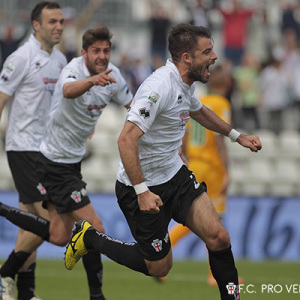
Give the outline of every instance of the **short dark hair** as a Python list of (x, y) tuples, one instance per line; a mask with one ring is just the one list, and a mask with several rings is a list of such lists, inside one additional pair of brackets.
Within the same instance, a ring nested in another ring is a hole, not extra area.
[(173, 27), (169, 33), (168, 40), (168, 49), (171, 55), (172, 59), (174, 63), (179, 62), (181, 55), (186, 52), (192, 55), (194, 52), (197, 45), (198, 38), (201, 37), (211, 39), (211, 33), (209, 29), (201, 26), (195, 26), (190, 24), (182, 23)]
[(102, 24), (88, 30), (83, 34), (82, 41), (82, 47), (86, 52), (88, 49), (88, 47), (97, 41), (108, 41), (111, 49), (111, 43), (112, 35), (109, 30), (107, 26)]
[(42, 20), (41, 19), (42, 10), (45, 8), (50, 9), (61, 9), (59, 3), (50, 1), (41, 1), (35, 6), (31, 13), (31, 22), (33, 22), (35, 20), (41, 23)]

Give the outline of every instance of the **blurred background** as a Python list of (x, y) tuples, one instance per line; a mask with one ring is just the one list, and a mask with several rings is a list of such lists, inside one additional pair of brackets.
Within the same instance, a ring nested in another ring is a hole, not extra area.
[[(158, 1), (144, 0), (59, 0), (65, 19), (64, 37), (59, 47), (70, 61), (74, 56), (80, 55), (82, 33), (91, 26), (101, 22), (107, 24), (113, 34), (113, 47), (111, 62), (118, 66), (134, 94), (142, 81), (157, 68), (163, 65), (168, 56), (166, 39), (169, 29), (177, 23), (186, 22), (211, 28), (217, 60), (225, 64), (231, 76), (231, 87), (228, 96), (232, 105), (233, 127), (242, 132), (259, 135), (264, 148), (258, 153), (252, 153), (227, 139), (230, 162), (230, 184), (227, 211), (224, 222), (231, 235), (234, 252), (237, 257), (256, 260), (263, 259), (274, 259), (300, 261), (300, 223), (298, 215), (300, 208), (300, 19), (300, 1), (286, 0), (201, 0), (162, 0)], [(94, 136), (87, 144), (87, 153), (82, 165), (83, 175), (95, 207), (103, 221), (108, 233), (123, 239), (130, 239), (130, 234), (115, 201), (114, 187), (119, 158), (116, 141), (124, 122), (126, 110), (112, 102), (104, 111), (97, 125)], [(27, 39), (32, 30), (30, 22), (30, 12), (38, 0), (0, 0), (0, 64)], [(7, 162), (4, 146), (6, 115), (4, 111), (0, 127), (0, 197), (2, 202), (18, 206), (17, 196)], [(206, 258), (206, 252), (202, 244), (191, 235), (183, 240), (175, 250), (175, 258)], [(14, 244), (16, 229), (0, 218), (0, 257), (7, 255)], [(199, 97), (207, 92), (205, 85), (197, 83), (196, 93)], [(62, 249), (53, 246), (53, 256)], [(233, 13), (239, 15), (238, 19), (229, 17)]]

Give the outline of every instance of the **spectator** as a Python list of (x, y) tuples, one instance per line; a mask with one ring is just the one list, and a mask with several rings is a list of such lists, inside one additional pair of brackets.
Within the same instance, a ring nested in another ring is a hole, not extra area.
[[(0, 69), (2, 69), (3, 64), (7, 57), (16, 50), (20, 45), (20, 44), (25, 38), (31, 30), (29, 18), (29, 14), (27, 10), (21, 10), (18, 14), (18, 19), (14, 21), (10, 22), (2, 21), (2, 28), (0, 38), (0, 48), (1, 54), (0, 65)], [(5, 13), (3, 17), (6, 17)]]
[(241, 101), (242, 115), (242, 126), (247, 132), (251, 132), (252, 130), (260, 128), (260, 125), (258, 113), (258, 107), (260, 96), (258, 89), (258, 80), (260, 65), (257, 59), (249, 51), (243, 54), (242, 60), (242, 64), (236, 67), (234, 71), (234, 77), (236, 84), (236, 88), (238, 91), (239, 97)]
[(151, 38), (151, 56), (157, 55), (161, 57), (164, 63), (167, 57), (167, 34), (171, 25), (171, 19), (175, 10), (177, 6), (177, 0), (172, 2), (172, 7), (169, 8), (168, 13), (162, 4), (158, 3), (154, 3), (150, 0), (147, 0), (148, 4), (149, 11), (151, 11), (151, 15), (149, 21), (150, 30)]
[(283, 113), (288, 106), (290, 102), (289, 96), (289, 85), (288, 78), (286, 70), (282, 67), (282, 63), (284, 58), (284, 51), (280, 48), (276, 47), (273, 51), (273, 57), (272, 62), (263, 69), (259, 77), (259, 85), (261, 96), (261, 105), (264, 110), (266, 114), (266, 127), (271, 130), (278, 134), (281, 130), (283, 125), (282, 121)]
[(247, 45), (248, 25), (254, 11), (249, 9), (244, 9), (240, 4), (240, 0), (232, 0), (232, 11), (225, 10), (219, 7), (219, 11), (220, 11), (224, 19), (223, 31), (224, 47), (224, 56), (232, 61), (235, 66), (239, 65), (241, 63), (241, 59)]
[(78, 15), (76, 9), (72, 7), (64, 7), (63, 12), (65, 17), (64, 32), (59, 48), (66, 56), (69, 63), (76, 56), (80, 55), (82, 31), (83, 31), (85, 27), (92, 18), (97, 11), (97, 10), (102, 4), (103, 0), (90, 0)]

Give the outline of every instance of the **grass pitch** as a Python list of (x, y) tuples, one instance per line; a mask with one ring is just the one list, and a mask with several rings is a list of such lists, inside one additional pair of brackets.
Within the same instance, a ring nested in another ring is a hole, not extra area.
[[(193, 300), (198, 300), (202, 299), (209, 300), (220, 299), (219, 292), (217, 287), (210, 287), (206, 285), (207, 273), (207, 263), (196, 261), (175, 261), (172, 269), (165, 282), (161, 283), (157, 283), (154, 279), (130, 270), (113, 262), (105, 260), (103, 263), (104, 269), (103, 290), (107, 300), (180, 300), (184, 299)], [(241, 299), (248, 300), (276, 300), (292, 300), (300, 299), (300, 263), (283, 263), (274, 261), (262, 262), (237, 261), (237, 266), (240, 276), (246, 279), (241, 291)], [(67, 271), (64, 267), (63, 261), (55, 261), (39, 260), (37, 264), (36, 294), (44, 300), (89, 300), (86, 276), (85, 271), (81, 262), (71, 271)]]

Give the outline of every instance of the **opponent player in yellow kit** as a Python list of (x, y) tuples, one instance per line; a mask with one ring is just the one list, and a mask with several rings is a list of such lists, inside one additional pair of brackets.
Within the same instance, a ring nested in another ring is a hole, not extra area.
[[(203, 127), (192, 119), (187, 123), (187, 131), (183, 140), (182, 152), (187, 161), (189, 169), (192, 170), (199, 182), (204, 181), (207, 185), (209, 195), (213, 202), (219, 216), (221, 220), (225, 212), (226, 192), (229, 184), (228, 163), (227, 153), (224, 136), (218, 134)], [(221, 65), (217, 65), (212, 71), (208, 85), (209, 93), (200, 99), (201, 103), (208, 107), (229, 124), (231, 121), (231, 104), (225, 97), (230, 85), (230, 77)], [(170, 236), (172, 247), (176, 245), (178, 241), (190, 232), (189, 228), (177, 223), (170, 231)], [(209, 269), (208, 282), (209, 285), (217, 285)]]

